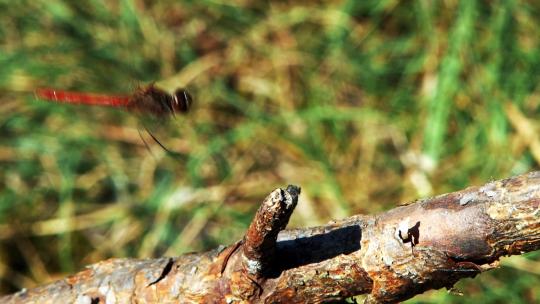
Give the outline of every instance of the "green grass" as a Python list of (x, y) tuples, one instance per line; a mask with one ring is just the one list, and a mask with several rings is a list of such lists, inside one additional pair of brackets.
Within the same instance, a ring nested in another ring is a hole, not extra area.
[[(302, 186), (302, 198), (289, 226), (315, 225), (356, 213), (374, 213), (392, 208), (399, 203), (537, 169), (540, 158), (529, 146), (539, 139), (535, 135), (540, 102), (540, 6), (533, 1), (353, 1), (294, 4), (281, 1), (274, 4), (250, 4), (246, 1), (31, 1), (0, 1), (0, 294), (50, 281), (108, 257), (153, 257), (208, 249), (240, 239), (259, 203), (273, 188), (291, 183)], [(175, 155), (169, 156), (147, 136), (150, 153), (137, 134), (138, 118), (110, 109), (60, 105), (36, 100), (30, 92), (42, 86), (84, 91), (122, 93), (154, 81), (168, 89), (186, 85), (195, 98), (195, 107), (188, 116), (160, 124), (155, 134)], [(457, 284), (465, 296), (439, 291), (428, 292), (410, 302), (457, 303), (527, 303), (540, 301), (539, 253), (531, 253), (524, 258), (512, 258), (499, 269)], [(516, 131), (515, 125), (529, 123), (531, 134)], [(518, 113), (507, 110), (509, 103), (517, 106)]]

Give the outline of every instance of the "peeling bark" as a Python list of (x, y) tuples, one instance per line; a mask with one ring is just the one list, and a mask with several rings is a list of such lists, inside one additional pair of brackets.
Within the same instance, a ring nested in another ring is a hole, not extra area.
[(312, 303), (338, 301), (358, 294), (369, 294), (366, 302), (381, 303), (402, 301), (427, 290), (453, 286), (460, 278), (473, 277), (482, 272), (496, 267), (500, 256), (517, 254), (540, 249), (540, 171), (523, 175), (427, 199), (419, 200), (378, 215), (368, 216), (358, 215), (318, 227), (280, 231), (285, 227), (297, 201), (299, 188), (292, 186), (272, 192), (259, 209), (243, 240), (227, 247), (222, 247), (203, 253), (183, 255), (179, 257), (141, 260), (131, 259), (111, 259), (90, 266), (77, 274), (51, 284), (0, 298), (1, 303), (268, 303)]

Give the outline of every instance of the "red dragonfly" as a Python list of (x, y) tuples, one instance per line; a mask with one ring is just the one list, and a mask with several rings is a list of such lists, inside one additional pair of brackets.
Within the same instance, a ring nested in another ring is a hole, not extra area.
[(177, 113), (186, 113), (189, 109), (192, 103), (192, 97), (185, 89), (181, 88), (177, 89), (172, 95), (153, 85), (150, 85), (136, 90), (134, 94), (118, 96), (65, 91), (46, 88), (36, 90), (36, 96), (41, 99), (64, 103), (90, 105), (107, 106), (124, 108), (126, 110), (140, 114), (149, 114), (157, 118), (166, 118), (173, 116)]
[[(158, 120), (173, 117), (178, 113), (183, 114), (187, 113), (192, 104), (192, 96), (183, 88), (179, 88), (172, 94), (170, 94), (152, 84), (147, 86), (138, 88), (132, 95), (122, 95), (118, 96), (65, 91), (46, 88), (36, 90), (35, 94), (37, 98), (56, 102), (71, 104), (92, 105), (118, 107), (128, 111), (152, 117)], [(145, 126), (146, 132), (165, 150), (171, 153), (149, 130)], [(148, 146), (139, 131), (140, 136), (149, 150)]]

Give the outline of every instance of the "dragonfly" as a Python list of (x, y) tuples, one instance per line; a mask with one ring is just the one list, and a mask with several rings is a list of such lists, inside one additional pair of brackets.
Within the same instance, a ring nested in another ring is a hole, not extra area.
[[(114, 95), (87, 93), (60, 90), (49, 88), (41, 88), (36, 90), (35, 94), (38, 99), (60, 103), (84, 105), (114, 107), (134, 113), (138, 116), (149, 116), (158, 121), (174, 117), (178, 114), (186, 114), (192, 106), (193, 99), (189, 92), (184, 88), (178, 88), (171, 94), (152, 84), (135, 89), (137, 90), (130, 95)], [(170, 151), (144, 126), (149, 135), (164, 149), (168, 152)], [(148, 149), (148, 147), (139, 130), (139, 133)]]
[(36, 97), (44, 100), (72, 104), (92, 105), (103, 106), (119, 107), (131, 112), (135, 112), (141, 114), (149, 114), (157, 118), (166, 118), (174, 115), (178, 113), (182, 114), (187, 113), (192, 103), (192, 98), (185, 88), (178, 88), (172, 95), (152, 84), (147, 86), (138, 88), (133, 94), (116, 96), (110, 95), (66, 91), (47, 88), (43, 88), (36, 90)]

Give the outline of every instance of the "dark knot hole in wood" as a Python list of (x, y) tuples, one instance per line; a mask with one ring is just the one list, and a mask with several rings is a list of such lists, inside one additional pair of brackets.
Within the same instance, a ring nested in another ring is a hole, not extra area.
[(411, 251), (413, 255), (414, 253), (414, 247), (419, 243), (420, 235), (419, 226), (420, 228), (420, 221), (418, 221), (415, 225), (407, 230), (407, 232), (406, 237), (402, 237), (401, 230), (398, 231), (399, 236), (403, 243), (411, 243)]

